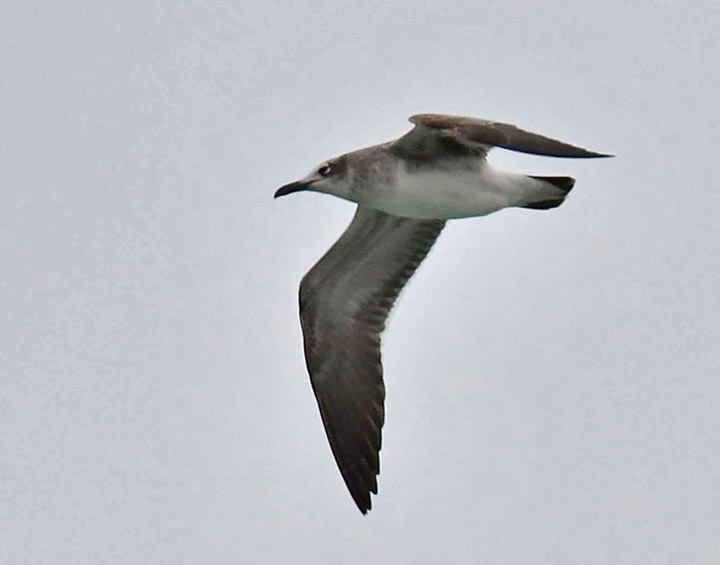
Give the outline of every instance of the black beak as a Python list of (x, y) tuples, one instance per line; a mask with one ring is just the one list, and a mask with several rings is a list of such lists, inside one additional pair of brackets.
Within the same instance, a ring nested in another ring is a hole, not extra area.
[(307, 185), (297, 182), (293, 182), (280, 187), (275, 193), (273, 198), (276, 198), (300, 191), (307, 190)]

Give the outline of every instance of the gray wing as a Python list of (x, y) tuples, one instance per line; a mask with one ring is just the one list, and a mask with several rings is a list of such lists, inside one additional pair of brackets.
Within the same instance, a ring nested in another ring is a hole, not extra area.
[(473, 153), (485, 153), (494, 146), (521, 152), (547, 156), (571, 158), (587, 158), (610, 157), (611, 155), (594, 152), (547, 137), (520, 129), (513, 125), (467, 117), (433, 114), (419, 114), (411, 117), (409, 121), (417, 126), (393, 144), (395, 149), (408, 155), (428, 157), (441, 150), (446, 152), (451, 149)]
[(370, 492), (377, 494), (381, 432), (384, 419), (384, 389), (380, 345), (386, 319), (400, 291), (425, 257), (446, 223), (441, 220), (419, 220), (397, 217), (359, 205), (354, 218), (340, 238), (303, 279), (300, 286), (300, 313), (307, 366), (326, 432), (335, 459), (351, 495), (363, 514), (371, 508)]

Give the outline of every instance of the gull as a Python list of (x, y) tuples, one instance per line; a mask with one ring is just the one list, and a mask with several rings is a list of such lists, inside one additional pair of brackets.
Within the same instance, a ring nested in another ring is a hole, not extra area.
[(370, 493), (377, 494), (385, 392), (381, 354), (381, 334), (397, 296), (429, 252), (447, 220), (485, 215), (509, 207), (544, 210), (560, 206), (576, 182), (568, 176), (530, 176), (495, 169), (486, 161), (487, 153), (494, 147), (538, 155), (568, 158), (610, 157), (502, 123), (467, 117), (422, 113), (409, 118), (415, 127), (400, 139), (358, 150), (327, 160), (302, 179), (283, 186), (275, 192), (275, 198), (301, 191), (324, 192), (358, 204), (354, 218), (336, 243), (303, 278), (299, 290), (300, 317), (304, 341), (305, 360), (330, 447), (349, 492), (363, 515), (372, 507)]

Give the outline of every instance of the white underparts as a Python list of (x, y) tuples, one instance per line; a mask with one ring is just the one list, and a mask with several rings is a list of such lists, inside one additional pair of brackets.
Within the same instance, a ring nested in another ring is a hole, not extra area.
[(478, 161), (467, 167), (409, 169), (405, 163), (401, 161), (396, 170), (394, 186), (376, 186), (371, 198), (366, 204), (391, 214), (413, 218), (426, 218), (449, 219), (486, 215), (504, 208), (542, 199), (543, 192), (551, 190), (553, 197), (556, 189), (547, 183), (519, 174), (495, 170), (484, 161)]

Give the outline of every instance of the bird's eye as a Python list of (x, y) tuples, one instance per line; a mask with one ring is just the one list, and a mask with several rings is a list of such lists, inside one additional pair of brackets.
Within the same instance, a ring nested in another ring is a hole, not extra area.
[(325, 164), (318, 169), (318, 173), (322, 176), (325, 177), (329, 175), (331, 171), (331, 167), (329, 164)]

